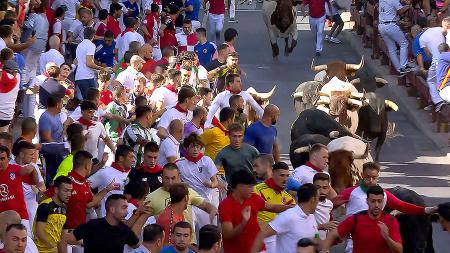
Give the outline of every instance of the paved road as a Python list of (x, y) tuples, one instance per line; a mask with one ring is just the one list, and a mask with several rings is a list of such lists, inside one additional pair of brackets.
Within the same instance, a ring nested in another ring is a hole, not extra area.
[[(282, 55), (277, 63), (272, 60), (270, 45), (261, 14), (257, 11), (238, 11), (237, 16), (239, 23), (226, 24), (227, 27), (232, 26), (239, 30), (239, 35), (236, 48), (240, 55), (240, 63), (247, 76), (242, 79), (245, 87), (253, 86), (259, 91), (269, 91), (275, 83), (278, 87), (271, 102), (278, 105), (281, 109), (281, 115), (277, 126), (282, 153), (288, 153), (290, 141), (289, 137), (291, 124), (296, 118), (291, 95), (299, 83), (313, 79), (314, 73), (311, 72), (309, 67), (314, 54), (314, 40), (305, 19), (298, 26), (300, 30), (299, 35), (299, 43), (293, 54), (287, 58)], [(381, 181), (385, 187), (398, 185), (405, 186), (425, 196), (427, 205), (434, 205), (441, 202), (450, 200), (450, 172), (449, 159), (439, 152), (433, 144), (421, 134), (416, 127), (412, 125), (400, 108), (399, 112), (392, 113), (388, 116), (396, 125), (396, 137), (387, 141), (383, 148), (381, 155), (381, 163), (383, 168)], [(317, 62), (324, 63), (331, 60), (340, 59), (352, 63), (358, 63), (360, 58), (348, 44), (344, 43), (339, 45), (325, 44), (323, 55)], [(434, 224), (434, 244), (437, 252), (449, 252), (450, 241), (448, 235), (441, 230), (439, 224)], [(389, 96), (389, 92), (386, 87), (379, 91)], [(284, 42), (279, 41), (280, 52), (283, 52)], [(343, 252), (340, 248), (334, 252)]]

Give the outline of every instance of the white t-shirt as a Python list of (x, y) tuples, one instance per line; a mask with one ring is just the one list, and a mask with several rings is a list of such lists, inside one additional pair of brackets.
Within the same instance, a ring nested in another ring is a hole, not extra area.
[(276, 243), (278, 252), (289, 253), (295, 253), (299, 239), (306, 238), (314, 238), (315, 234), (318, 233), (317, 223), (315, 218), (313, 214), (306, 215), (300, 207), (301, 206), (296, 205), (296, 206), (285, 211), (279, 214), (273, 221), (269, 222), (270, 227), (277, 232), (276, 239)]
[(183, 125), (192, 119), (192, 111), (188, 111), (188, 113), (180, 112), (179, 110), (174, 107), (172, 107), (172, 108), (163, 113), (163, 114), (160, 119), (158, 126), (158, 128), (161, 127), (166, 129), (167, 130), (172, 120), (178, 119), (182, 121)]
[[(318, 206), (317, 204), (316, 210), (314, 214), (317, 224), (324, 224), (329, 222), (330, 220), (331, 215), (330, 215), (333, 208), (333, 203), (328, 199), (327, 199), (323, 202), (319, 201)], [(320, 239), (322, 240), (326, 239), (327, 231), (323, 230), (319, 230)]]
[(75, 19), (76, 15), (77, 7), (80, 6), (80, 1), (78, 0), (57, 0), (52, 4), (51, 8), (54, 10), (55, 10), (62, 5), (66, 6), (65, 19)]
[[(301, 165), (301, 166), (295, 169), (292, 175), (292, 177), (302, 185), (308, 183), (313, 183), (313, 178), (317, 171), (310, 167), (305, 165)], [(329, 174), (327, 171), (323, 171), (324, 173)]]
[(397, 11), (403, 8), (399, 0), (380, 0), (379, 3), (379, 19), (380, 23), (383, 22), (396, 21), (397, 19)]
[[(69, 117), (75, 121), (78, 121), (81, 117), (81, 108), (79, 105), (70, 115)], [(103, 109), (99, 108), (94, 112), (94, 120), (97, 121), (105, 115), (106, 113)]]
[(7, 47), (5, 42), (2, 37), (1, 39), (0, 37), (0, 51), (5, 48)]
[(65, 61), (64, 57), (58, 50), (54, 49), (51, 49), (46, 52), (41, 54), (39, 61), (39, 70), (41, 74), (45, 72), (45, 67), (47, 63), (52, 62), (56, 63), (56, 64), (58, 67), (62, 65)]
[(85, 128), (87, 127), (83, 125), (84, 130), (83, 133), (86, 137), (85, 149), (95, 158), (99, 155), (98, 154), (99, 141), (107, 136), (107, 134), (104, 126), (102, 123), (94, 121), (96, 125), (92, 126), (91, 126), (87, 129)]
[(160, 154), (159, 154), (157, 163), (162, 167), (168, 163), (167, 158), (170, 157), (176, 157), (177, 159), (181, 156), (179, 150), (180, 144), (173, 136), (169, 134), (167, 138), (162, 141), (160, 147)]
[[(20, 78), (20, 74), (18, 73), (15, 78), (17, 82), (14, 88), (10, 91), (6, 93), (0, 93), (0, 120), (10, 120), (13, 118), (15, 106), (16, 106), (16, 101), (19, 90)], [(11, 78), (13, 77), (10, 73), (6, 74)]]
[(211, 158), (208, 156), (204, 156), (196, 163), (192, 162), (184, 158), (180, 159), (176, 163), (180, 171), (182, 181), (186, 183), (193, 189), (210, 202), (212, 202), (214, 191), (214, 189), (204, 186), (202, 182), (209, 182), (212, 177), (217, 174), (218, 170)]
[(162, 102), (166, 109), (172, 108), (173, 107), (177, 104), (178, 98), (178, 94), (168, 89), (164, 86), (155, 89), (150, 98), (150, 103), (155, 104), (158, 102)]
[(432, 60), (433, 62), (437, 62), (439, 58), (440, 54), (438, 47), (440, 44), (446, 42), (446, 40), (443, 34), (444, 31), (442, 27), (431, 27), (433, 28), (429, 28), (424, 32), (423, 32), (419, 39), (420, 47), (422, 48), (427, 47), (430, 52), (432, 55)]
[(85, 39), (77, 46), (76, 53), (76, 57), (78, 61), (78, 65), (75, 76), (75, 80), (94, 79), (96, 74), (95, 70), (91, 68), (86, 65), (86, 56), (94, 56), (96, 48), (95, 44), (92, 41)]
[(130, 43), (134, 41), (138, 41), (141, 47), (144, 43), (145, 43), (144, 38), (138, 33), (134, 31), (128, 31), (130, 32), (126, 32), (123, 36), (119, 35), (118, 39), (117, 37), (117, 42), (116, 47), (118, 50), (118, 58), (121, 59), (123, 58), (126, 51), (128, 51)]
[(100, 217), (104, 217), (106, 215), (105, 204), (107, 197), (113, 194), (123, 194), (123, 192), (129, 172), (123, 172), (116, 169), (112, 167), (107, 166), (98, 171), (94, 174), (89, 177), (88, 180), (92, 188), (96, 188), (100, 191), (110, 184), (113, 179), (118, 186), (119, 186), (119, 190), (113, 190), (107, 194), (105, 196), (101, 201), (100, 212)]
[(116, 78), (117, 81), (121, 83), (124, 87), (130, 91), (133, 91), (136, 84), (138, 84), (138, 82), (137, 78), (140, 77), (145, 77), (142, 73), (137, 71), (137, 70), (130, 66), (128, 66), (125, 70), (118, 74), (118, 76)]

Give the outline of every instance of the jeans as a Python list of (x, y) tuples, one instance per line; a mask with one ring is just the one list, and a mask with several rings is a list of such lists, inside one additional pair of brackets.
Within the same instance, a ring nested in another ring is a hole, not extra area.
[(76, 88), (77, 92), (77, 97), (80, 99), (86, 99), (87, 95), (87, 92), (89, 88), (98, 88), (97, 84), (95, 81), (95, 79), (83, 79), (81, 80), (76, 80), (75, 83)]
[[(399, 26), (394, 23), (390, 23), (386, 24), (379, 24), (378, 27), (380, 33), (388, 49), (390, 61), (391, 61), (395, 69), (398, 71), (407, 65), (408, 55), (408, 42), (404, 34), (401, 30)], [(400, 57), (397, 56), (397, 49), (396, 44), (400, 45)]]
[(442, 102), (442, 99), (440, 95), (439, 94), (438, 88), (436, 82), (436, 77), (437, 75), (436, 70), (436, 66), (437, 62), (436, 60), (432, 62), (429, 69), (428, 68), (427, 82), (431, 99), (433, 103), (433, 104), (437, 104), (440, 102)]
[(213, 14), (209, 13), (208, 17), (209, 21), (209, 40), (215, 43), (216, 44), (218, 44), (220, 39), (220, 35), (223, 28), (224, 20), (224, 14)]
[(315, 48), (316, 52), (321, 52), (323, 49), (324, 28), (325, 22), (325, 16), (318, 18), (309, 18), (310, 28), (313, 33), (314, 35), (315, 33), (315, 40), (316, 46)]

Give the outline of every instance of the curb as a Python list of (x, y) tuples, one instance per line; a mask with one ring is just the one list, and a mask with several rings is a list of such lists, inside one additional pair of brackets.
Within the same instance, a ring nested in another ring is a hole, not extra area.
[(388, 66), (382, 66), (378, 59), (371, 59), (371, 49), (363, 48), (361, 41), (361, 37), (350, 31), (342, 31), (342, 36), (346, 41), (355, 51), (358, 55), (364, 55), (365, 66), (367, 66), (372, 73), (387, 80), (390, 84), (386, 86), (388, 90), (390, 99), (398, 103), (400, 110), (405, 113), (408, 119), (422, 133), (434, 144), (443, 155), (447, 155), (450, 151), (448, 140), (448, 133), (440, 133), (432, 131), (437, 127), (432, 123), (429, 115), (425, 111), (416, 109), (418, 105), (415, 103), (416, 97), (409, 97), (405, 88), (397, 85), (397, 77), (385, 73), (389, 73)]

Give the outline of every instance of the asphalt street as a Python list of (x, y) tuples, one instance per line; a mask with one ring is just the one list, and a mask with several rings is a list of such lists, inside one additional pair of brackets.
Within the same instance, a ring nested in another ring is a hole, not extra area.
[[(298, 20), (299, 35), (298, 46), (288, 58), (283, 55), (285, 41), (279, 40), (280, 56), (277, 62), (272, 59), (269, 38), (263, 21), (261, 12), (257, 10), (237, 11), (238, 23), (226, 23), (225, 27), (235, 27), (239, 33), (236, 48), (240, 55), (240, 65), (245, 73), (243, 84), (245, 88), (252, 86), (258, 91), (267, 92), (276, 84), (277, 89), (270, 102), (280, 106), (281, 114), (277, 126), (282, 153), (288, 157), (291, 125), (297, 117), (291, 96), (298, 84), (313, 79), (315, 73), (310, 70), (310, 65), (315, 53), (314, 40), (308, 24), (307, 18)], [(425, 197), (426, 205), (435, 205), (441, 202), (450, 201), (450, 160), (428, 139), (414, 126), (400, 108), (398, 112), (390, 113), (389, 117), (396, 125), (395, 136), (385, 142), (381, 154), (382, 175), (381, 184), (386, 187), (401, 186), (414, 190)], [(340, 45), (325, 43), (322, 56), (315, 61), (319, 64), (338, 59), (351, 63), (359, 63), (360, 57), (345, 40)], [(434, 224), (434, 243), (436, 252), (449, 252), (450, 241), (447, 233), (442, 230), (439, 224)], [(391, 100), (388, 88), (377, 89)], [(360, 74), (370, 74), (371, 70), (364, 68)], [(332, 252), (343, 252), (340, 247)]]

